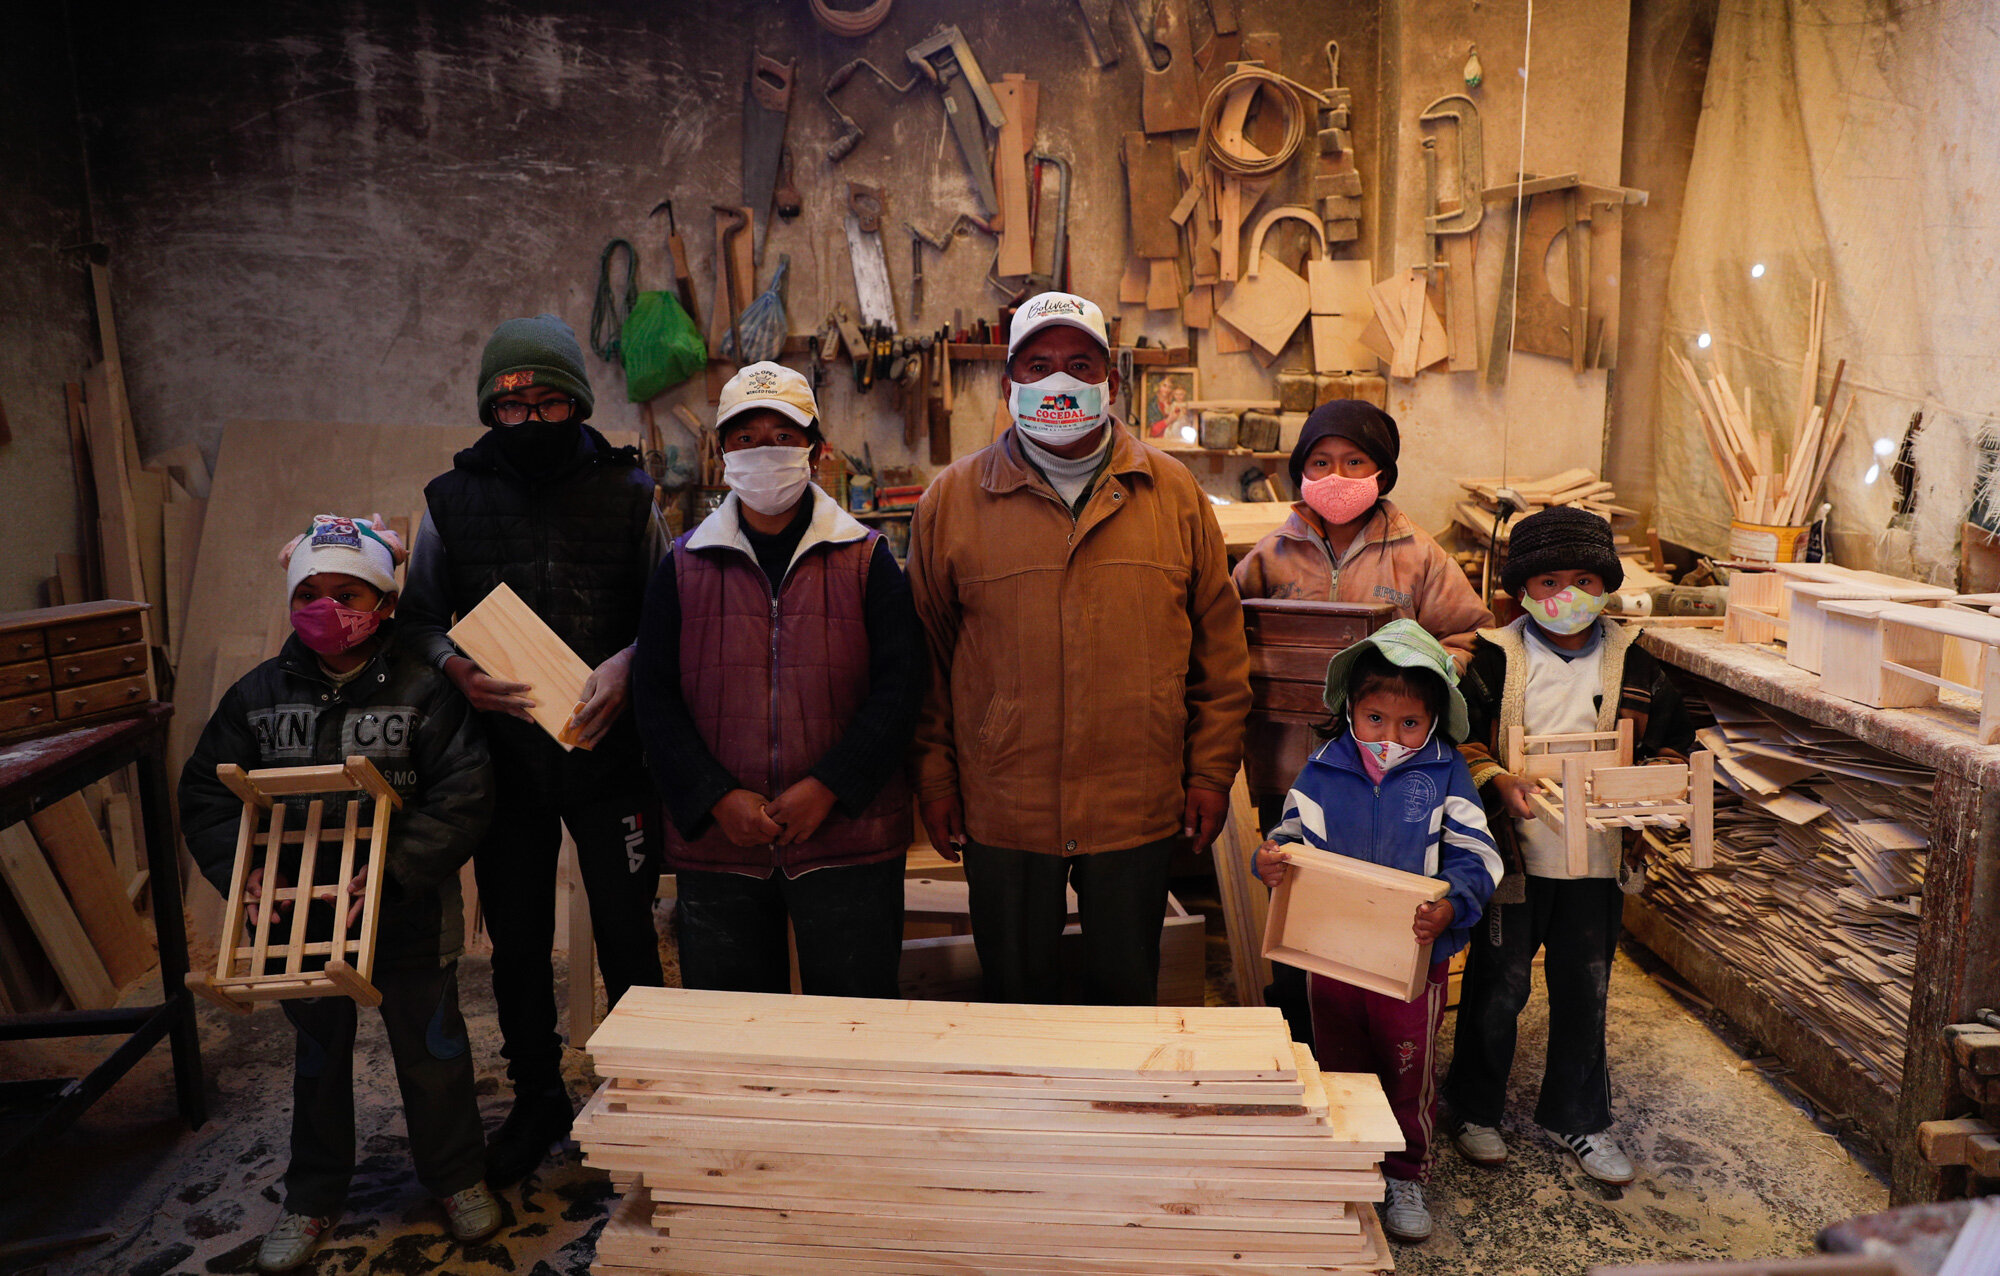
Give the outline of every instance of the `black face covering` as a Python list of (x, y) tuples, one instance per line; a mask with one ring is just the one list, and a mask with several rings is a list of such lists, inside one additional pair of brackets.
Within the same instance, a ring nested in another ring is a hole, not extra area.
[(543, 479), (574, 454), (580, 435), (579, 425), (574, 420), (552, 423), (531, 419), (517, 426), (496, 425), (492, 427), (496, 445), (512, 467), (526, 479)]

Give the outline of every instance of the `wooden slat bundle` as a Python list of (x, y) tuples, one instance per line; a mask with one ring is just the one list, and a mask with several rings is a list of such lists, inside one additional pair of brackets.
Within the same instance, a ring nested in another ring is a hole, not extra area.
[(791, 1273), (1376, 1272), (1392, 1265), (1370, 1202), (1384, 1197), (1379, 1158), (1403, 1139), (1374, 1076), (1320, 1073), (1274, 1009), (1229, 1007), (1076, 1007), (889, 1001), (634, 988), (588, 1043), (604, 1084), (575, 1123), (587, 1158), (630, 1189), (600, 1238), (594, 1272), (609, 1276), (646, 1272)]

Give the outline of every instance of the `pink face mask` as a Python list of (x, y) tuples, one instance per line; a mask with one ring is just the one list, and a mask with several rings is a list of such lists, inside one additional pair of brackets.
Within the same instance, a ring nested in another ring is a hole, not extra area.
[(337, 655), (365, 641), (376, 632), (385, 615), (379, 611), (361, 611), (343, 607), (330, 597), (323, 597), (290, 612), (291, 625), (308, 648), (321, 655)]
[(1369, 510), (1379, 498), (1377, 474), (1361, 478), (1351, 478), (1339, 475), (1329, 475), (1325, 477), (1305, 480), (1301, 486), (1301, 498), (1329, 524), (1342, 525), (1353, 522)]

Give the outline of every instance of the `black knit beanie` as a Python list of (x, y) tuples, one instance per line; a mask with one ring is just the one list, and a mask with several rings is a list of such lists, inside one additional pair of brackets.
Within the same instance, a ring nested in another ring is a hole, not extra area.
[(535, 386), (553, 386), (578, 400), (577, 421), (589, 417), (594, 405), (581, 347), (573, 329), (561, 317), (545, 312), (532, 318), (515, 318), (501, 323), (490, 337), (483, 351), (477, 393), (478, 413), (482, 423), (494, 425), (489, 406), (498, 395)]
[(1555, 506), (1527, 517), (1512, 526), (1501, 576), (1502, 589), (1509, 595), (1519, 595), (1529, 578), (1544, 571), (1587, 570), (1599, 576), (1608, 591), (1618, 589), (1625, 576), (1610, 524), (1598, 515), (1574, 507)]
[(1400, 438), (1396, 420), (1381, 409), (1363, 400), (1343, 399), (1329, 401), (1314, 409), (1307, 418), (1288, 462), (1294, 492), (1300, 491), (1305, 461), (1315, 444), (1325, 437), (1342, 437), (1360, 448), (1378, 467), (1378, 495), (1385, 496), (1396, 485)]

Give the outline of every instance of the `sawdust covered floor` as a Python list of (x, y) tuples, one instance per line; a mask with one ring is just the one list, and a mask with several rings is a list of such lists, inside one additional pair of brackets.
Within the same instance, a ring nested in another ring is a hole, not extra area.
[[(1879, 1176), (1815, 1123), (1807, 1105), (1755, 1068), (1717, 1030), (1648, 975), (1636, 950), (1621, 955), (1613, 973), (1611, 1048), (1617, 1129), (1639, 1170), (1638, 1182), (1622, 1190), (1599, 1187), (1533, 1128), (1531, 1116), (1545, 1038), (1545, 1006), (1539, 991), (1525, 1013), (1506, 1129), (1514, 1160), (1504, 1171), (1481, 1171), (1442, 1147), (1429, 1193), (1438, 1233), (1424, 1245), (1397, 1247), (1396, 1268), (1407, 1276), (1478, 1273), (1488, 1276), (1581, 1274), (1591, 1264), (1686, 1258), (1763, 1257), (1807, 1252), (1817, 1228), (1886, 1205), (1886, 1190)], [(47, 1265), (47, 1272), (162, 1276), (253, 1272), (255, 1249), (276, 1213), (288, 1134), (292, 1032), (272, 1009), (241, 1019), (203, 1007), (202, 1030), (216, 1116), (193, 1134), (175, 1120), (166, 1052), (157, 1051), (71, 1130), (37, 1172), (29, 1195), (0, 1203), (0, 1239), (104, 1229), (115, 1237)], [(319, 1276), (434, 1272), (454, 1276), (584, 1276), (612, 1193), (603, 1176), (570, 1156), (502, 1194), (509, 1221), (495, 1240), (469, 1250), (450, 1241), (442, 1214), (413, 1178), (388, 1054), (378, 1025), (365, 1019), (356, 1055), (361, 1164), (346, 1212), (312, 1267)], [(490, 1132), (507, 1109), (486, 960), (475, 955), (462, 969), (462, 995), (480, 1068), (481, 1107)], [(0, 1075), (51, 1075), (48, 1044), (33, 1049), (0, 1044)], [(573, 1094), (580, 1100), (592, 1084), (584, 1058), (572, 1050), (567, 1063)], [(92, 1056), (79, 1051), (67, 1063), (72, 1073)], [(1212, 977), (1211, 1001), (1228, 994)]]

